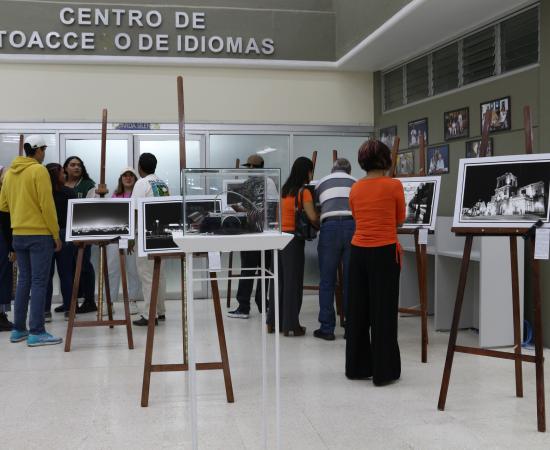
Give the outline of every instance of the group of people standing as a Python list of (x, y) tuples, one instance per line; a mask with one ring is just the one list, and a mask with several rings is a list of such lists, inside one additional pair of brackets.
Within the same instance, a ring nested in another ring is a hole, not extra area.
[[(90, 177), (82, 160), (76, 156), (69, 156), (63, 164), (53, 163), (43, 166), (47, 144), (41, 135), (31, 135), (26, 138), (24, 144), (25, 155), (15, 158), (9, 169), (0, 167), (0, 219), (1, 223), (0, 252), (0, 331), (11, 331), (10, 341), (14, 343), (24, 341), (31, 347), (61, 343), (62, 339), (46, 332), (45, 323), (51, 321), (51, 309), (55, 266), (59, 276), (62, 304), (53, 310), (68, 317), (73, 288), (76, 260), (76, 247), (65, 240), (68, 203), (70, 199), (97, 197), (95, 183)], [(137, 173), (131, 166), (123, 169), (119, 176), (117, 186), (112, 196), (116, 198), (135, 198), (168, 195), (168, 185), (155, 175), (157, 160), (153, 154), (144, 153), (140, 157)], [(131, 245), (124, 254), (129, 275), (128, 279), (132, 313), (137, 313), (136, 301), (142, 296), (146, 300), (142, 316), (133, 323), (139, 326), (148, 325), (148, 310), (153, 270), (153, 264), (145, 258), (136, 258)], [(80, 314), (98, 311), (95, 301), (95, 272), (91, 260), (91, 246), (86, 246), (84, 250), (78, 296), (82, 301), (75, 311)], [(117, 243), (107, 246), (111, 300), (117, 300), (120, 285), (119, 252)], [(161, 276), (158, 313), (154, 321), (164, 320), (165, 277)], [(13, 264), (17, 264), (18, 273), (15, 292), (13, 296)], [(14, 303), (13, 323), (8, 320), (7, 312), (11, 309), (12, 299)]]
[[(330, 174), (311, 185), (314, 166), (310, 159), (301, 156), (294, 162), (289, 176), (282, 188), (281, 197), (282, 231), (294, 234), (292, 240), (279, 254), (279, 323), (275, 324), (273, 288), (269, 293), (269, 305), (267, 313), (267, 329), (270, 334), (277, 330), (287, 336), (305, 336), (306, 330), (299, 320), (304, 288), (305, 240), (296, 230), (296, 216), (304, 213), (312, 225), (319, 229), (318, 258), (320, 275), (319, 294), (319, 328), (313, 332), (314, 337), (329, 341), (335, 341), (335, 323), (334, 298), (338, 267), (343, 266), (343, 295), (344, 299), (346, 351), (346, 376), (350, 379), (372, 379), (375, 385), (383, 385), (398, 379), (401, 372), (400, 355), (397, 337), (398, 304), (401, 251), (397, 237), (397, 229), (405, 220), (405, 201), (402, 183), (387, 176), (392, 164), (390, 149), (380, 141), (368, 140), (358, 150), (358, 164), (367, 173), (364, 178), (357, 180), (351, 176), (351, 163), (345, 159), (336, 160)], [(238, 308), (227, 313), (230, 318), (249, 318), (252, 280), (240, 280), (237, 294)], [(251, 259), (247, 252), (240, 252), (245, 267), (259, 266), (259, 258)], [(261, 290), (258, 282), (256, 301), (261, 312)], [(249, 268), (245, 276), (256, 275)], [(256, 167), (263, 167), (263, 159)]]

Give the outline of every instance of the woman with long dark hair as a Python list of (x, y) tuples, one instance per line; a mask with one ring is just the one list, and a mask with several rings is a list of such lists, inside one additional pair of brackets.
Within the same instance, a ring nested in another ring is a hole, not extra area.
[(357, 226), (351, 243), (348, 317), (346, 328), (346, 376), (351, 379), (363, 379), (372, 377), (374, 385), (379, 386), (398, 379), (401, 372), (400, 353), (397, 338), (397, 326), (400, 268), (400, 251), (397, 235), (397, 228), (405, 221), (405, 203), (403, 187), (400, 181), (386, 175), (391, 166), (391, 154), (389, 148), (380, 141), (370, 140), (361, 145), (358, 154), (358, 162), (362, 169), (366, 171), (366, 176), (354, 184), (350, 193), (350, 207)]
[[(12, 246), (12, 237), (9, 213), (0, 211), (0, 221), (1, 225), (0, 230), (0, 331), (11, 331), (13, 327), (13, 323), (8, 320), (7, 312), (11, 311), (11, 303), (13, 299), (13, 264), (15, 257), (15, 253)], [(4, 176), (7, 170), (6, 167), (0, 166), (0, 192)]]
[(66, 232), (66, 223), (68, 204), (69, 199), (77, 198), (74, 190), (65, 186), (65, 174), (61, 165), (56, 163), (51, 163), (46, 165), (52, 185), (52, 190), (60, 232), (60, 238), (62, 242), (62, 246), (61, 250), (53, 254), (49, 281), (46, 294), (45, 313), (46, 322), (51, 321), (51, 308), (53, 289), (53, 278), (56, 265), (58, 274), (60, 281), (60, 287), (62, 298), (62, 304), (54, 309), (57, 312), (64, 312), (67, 319), (72, 294), (74, 271), (74, 247), (72, 243), (65, 240)]
[[(91, 179), (82, 160), (77, 156), (69, 156), (62, 165), (66, 175), (65, 187), (74, 189), (77, 198), (94, 197), (95, 182)], [(77, 308), (77, 313), (85, 313), (98, 311), (95, 302), (95, 272), (91, 260), (91, 246), (86, 246), (83, 256), (82, 267), (78, 298), (84, 298), (84, 302)]]
[[(304, 336), (306, 329), (299, 323), (299, 316), (301, 308), (303, 295), (303, 285), (305, 258), (304, 252), (305, 248), (305, 240), (296, 235), (291, 241), (279, 254), (279, 293), (280, 323), (276, 325), (287, 337), (291, 333), (295, 336)], [(304, 186), (311, 181), (313, 174), (313, 164), (311, 160), (305, 157), (298, 157), (294, 163), (289, 176), (282, 188), (281, 214), (282, 218), (282, 231), (295, 234), (296, 197), (298, 200), (298, 207), (304, 210), (311, 223), (317, 224), (318, 218), (314, 205), (311, 191)], [(267, 322), (268, 332), (275, 332), (275, 324), (273, 296), (270, 296), (270, 303)]]

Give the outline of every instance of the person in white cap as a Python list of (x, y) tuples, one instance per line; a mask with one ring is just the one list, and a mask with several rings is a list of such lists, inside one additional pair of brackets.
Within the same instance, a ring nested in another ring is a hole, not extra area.
[[(130, 302), (130, 314), (137, 314), (138, 310), (136, 300), (143, 298), (140, 280), (137, 271), (135, 253), (129, 253), (125, 251), (128, 290)], [(112, 302), (116, 302), (119, 294), (120, 278), (119, 245), (116, 243), (107, 246), (107, 258), (111, 299)], [(131, 198), (134, 187), (139, 177), (136, 171), (131, 167), (127, 167), (121, 170), (116, 189), (111, 197), (116, 198)], [(107, 314), (106, 307), (103, 313)]]
[[(0, 195), (0, 211), (9, 212), (13, 234), (13, 245), (16, 255), (19, 272), (14, 309), (14, 324), (10, 338), (11, 342), (27, 341), (27, 345), (31, 347), (62, 343), (62, 339), (47, 333), (44, 324), (44, 311), (47, 288), (53, 252), (61, 250), (62, 244), (59, 238), (59, 227), (52, 192), (52, 186), (48, 172), (42, 164), (47, 146), (45, 139), (39, 135), (31, 135), (26, 138), (24, 144), (25, 156), (16, 157), (6, 175)], [(27, 314), (30, 302), (29, 328), (27, 331)]]

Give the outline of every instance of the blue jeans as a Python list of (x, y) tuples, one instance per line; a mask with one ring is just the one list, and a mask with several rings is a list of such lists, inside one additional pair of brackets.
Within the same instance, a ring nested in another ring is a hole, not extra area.
[(16, 253), (19, 272), (14, 309), (14, 330), (25, 332), (30, 299), (29, 330), (31, 334), (40, 334), (45, 332), (44, 323), (44, 309), (54, 246), (53, 238), (49, 235), (13, 235), (13, 247)]
[(319, 302), (320, 310), (318, 319), (321, 325), (320, 330), (325, 333), (333, 333), (336, 320), (334, 306), (335, 287), (338, 267), (341, 261), (343, 264), (343, 299), (344, 315), (346, 316), (348, 300), (349, 280), (349, 266), (351, 242), (355, 229), (355, 224), (353, 220), (345, 217), (339, 217), (341, 218), (324, 221), (321, 225), (320, 234), (318, 244), (318, 254), (320, 274), (319, 297)]
[(12, 263), (8, 261), (9, 250), (8, 245), (0, 232), (0, 312), (5, 312), (9, 311), (12, 299), (12, 280), (13, 274)]
[(57, 270), (60, 282), (60, 289), (62, 297), (64, 309), (65, 311), (69, 311), (73, 287), (74, 269), (74, 262), (75, 248), (72, 242), (65, 242), (65, 229), (60, 229), (60, 237), (63, 243), (62, 248), (59, 252), (53, 254), (48, 285), (47, 290), (45, 306), (45, 312), (50, 312), (51, 308), (53, 289), (53, 278), (55, 271), (55, 267), (57, 264)]

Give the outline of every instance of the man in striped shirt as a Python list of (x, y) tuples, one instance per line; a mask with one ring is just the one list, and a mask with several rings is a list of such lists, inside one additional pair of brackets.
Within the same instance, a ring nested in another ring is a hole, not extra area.
[(347, 308), (349, 261), (351, 242), (355, 229), (355, 225), (349, 205), (350, 190), (356, 179), (350, 175), (352, 166), (348, 160), (342, 158), (335, 161), (331, 174), (323, 178), (316, 184), (315, 193), (315, 203), (320, 210), (321, 224), (318, 246), (318, 253), (320, 273), (319, 299), (320, 309), (319, 316), (320, 328), (314, 331), (314, 337), (330, 341), (335, 339), (334, 331), (336, 318), (333, 304), (338, 266), (343, 263), (343, 280), (344, 312)]

